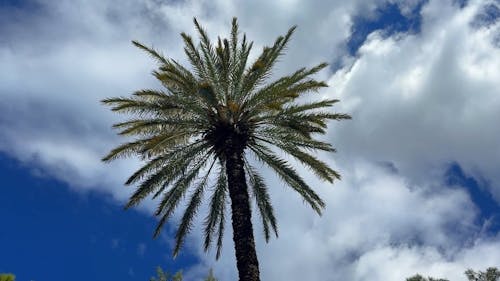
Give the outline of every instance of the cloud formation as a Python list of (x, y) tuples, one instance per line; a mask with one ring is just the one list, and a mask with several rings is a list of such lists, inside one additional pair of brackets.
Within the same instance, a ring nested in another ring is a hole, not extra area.
[(483, 6), (480, 1), (472, 2), (462, 10), (444, 1), (430, 1), (422, 11), (423, 21), (422, 32), (414, 35), (404, 35), (382, 38), (379, 33), (373, 33), (360, 50), (360, 56), (351, 67), (337, 72), (330, 80), (334, 96), (341, 96), (343, 109), (356, 117), (348, 126), (342, 126), (332, 131), (344, 161), (358, 158), (391, 163), (402, 174), (420, 182), (428, 180), (430, 176), (441, 176), (448, 164), (456, 162), (472, 176), (489, 183), (489, 189), (500, 203), (500, 179), (498, 171), (500, 164), (500, 132), (495, 120), (500, 120), (500, 96), (499, 92), (500, 62), (500, 49), (493, 44), (493, 40), (500, 32), (500, 20), (491, 26), (475, 27), (471, 23)]

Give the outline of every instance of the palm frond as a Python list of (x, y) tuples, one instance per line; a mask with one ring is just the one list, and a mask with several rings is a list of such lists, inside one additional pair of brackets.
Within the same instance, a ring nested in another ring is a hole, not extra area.
[[(204, 250), (207, 251), (212, 243), (212, 236), (215, 232), (218, 225), (219, 231), (222, 234), (224, 226), (224, 222), (221, 223), (221, 217), (223, 221), (224, 215), (225, 204), (227, 193), (227, 180), (225, 172), (225, 167), (224, 163), (221, 163), (218, 175), (218, 179), (215, 186), (215, 189), (210, 199), (209, 212), (205, 219), (204, 226)], [(217, 243), (217, 252), (219, 252), (219, 246)], [(222, 225), (222, 231), (220, 229)]]
[(301, 150), (297, 146), (287, 145), (281, 143), (276, 145), (278, 147), (294, 157), (296, 159), (306, 166), (310, 168), (318, 177), (331, 183), (336, 179), (340, 179), (341, 177), (339, 173), (332, 169), (325, 163), (319, 160), (315, 157)]
[(205, 64), (198, 50), (195, 46), (191, 37), (184, 33), (180, 33), (185, 45), (184, 50), (184, 51), (187, 57), (197, 76), (197, 77), (201, 78), (206, 76), (205, 68)]
[(111, 150), (107, 155), (102, 158), (102, 161), (107, 162), (118, 159), (118, 158), (129, 157), (135, 154), (139, 154), (143, 149), (144, 145), (152, 138), (147, 138), (145, 139), (141, 139), (131, 142), (125, 143)]
[(238, 27), (237, 18), (235, 17), (233, 17), (231, 25), (231, 38), (230, 42), (231, 46), (231, 52), (232, 56), (231, 60), (233, 61), (233, 64), (236, 60), (237, 49), (238, 43)]
[(312, 133), (322, 134), (326, 133), (324, 127), (320, 125), (308, 122), (304, 120), (297, 118), (291, 118), (288, 116), (284, 118), (277, 118), (271, 119), (265, 122), (273, 126), (287, 130), (290, 130), (305, 137), (310, 139)]
[(193, 21), (198, 32), (200, 36), (200, 49), (203, 56), (206, 76), (202, 77), (206, 80), (205, 81), (213, 85), (214, 89), (219, 98), (221, 98), (220, 87), (219, 83), (220, 77), (218, 76), (221, 74), (217, 71), (216, 66), (218, 62), (218, 59), (216, 55), (207, 33), (204, 29), (198, 22), (196, 18), (194, 18)]
[(184, 144), (172, 149), (171, 151), (165, 154), (156, 157), (148, 162), (142, 167), (129, 177), (125, 184), (129, 185), (138, 181), (142, 179), (146, 176), (165, 167), (166, 168), (169, 163), (175, 168), (180, 168), (182, 165), (180, 161), (188, 160), (191, 159), (208, 148), (208, 144), (207, 144), (202, 140), (198, 140), (188, 144)]
[(309, 69), (303, 68), (288, 76), (282, 77), (253, 93), (248, 94), (245, 99), (244, 104), (245, 109), (249, 110), (253, 109), (257, 111), (259, 110), (255, 108), (261, 108), (265, 105), (275, 100), (286, 101), (291, 98), (292, 100), (299, 96), (302, 93), (319, 89), (328, 86), (324, 83), (311, 80), (315, 83), (309, 83), (307, 87), (302, 86), (302, 88), (298, 87), (297, 86), (304, 82), (303, 80), (316, 73), (327, 66), (326, 62)]
[(272, 47), (264, 47), (264, 48), (261, 54), (255, 61), (252, 65), (252, 67), (247, 70), (243, 78), (242, 93), (249, 93), (256, 87), (261, 84), (264, 80), (268, 78), (271, 70), (279, 56), (281, 56), (292, 35), (296, 28), (296, 26), (289, 29), (285, 36), (281, 36), (277, 38), (277, 39)]
[(161, 134), (167, 130), (176, 131), (182, 131), (186, 130), (186, 127), (190, 127), (193, 129), (202, 130), (207, 128), (206, 123), (203, 123), (200, 119), (196, 118), (182, 116), (178, 116), (174, 117), (169, 117), (146, 119), (135, 119), (124, 122), (118, 123), (113, 126), (115, 128), (119, 128), (122, 130), (117, 134), (122, 135), (126, 135), (149, 136), (157, 134)]
[(168, 131), (156, 135), (152, 138), (146, 143), (142, 152), (145, 155), (149, 157), (153, 157), (169, 151), (173, 147), (176, 145), (187, 142), (191, 138), (196, 135), (199, 135), (202, 131), (201, 129), (186, 127), (176, 127), (176, 130)]
[(182, 108), (181, 104), (175, 102), (172, 97), (164, 95), (166, 96), (160, 101), (156, 100), (150, 100), (138, 98), (110, 98), (102, 100), (102, 103), (111, 106), (111, 110), (116, 112), (130, 114), (135, 114), (141, 116), (146, 114), (155, 115), (159, 115), (167, 111), (178, 110)]
[(254, 137), (257, 140), (263, 141), (272, 145), (279, 143), (292, 145), (313, 151), (316, 150), (320, 150), (330, 152), (334, 152), (336, 151), (331, 144), (320, 141), (315, 140), (287, 129), (279, 127), (266, 127), (258, 130)]
[(233, 56), (237, 57), (236, 62), (233, 63), (232, 70), (230, 74), (231, 82), (230, 92), (230, 96), (231, 100), (239, 101), (239, 103), (243, 100), (245, 96), (241, 90), (244, 78), (244, 75), (246, 67), (250, 52), (253, 46), (253, 42), (248, 43), (246, 39), (246, 35), (244, 34), (240, 49)]
[(269, 227), (270, 225), (277, 238), (278, 236), (277, 221), (275, 217), (273, 207), (270, 201), (270, 197), (267, 190), (264, 180), (258, 173), (256, 169), (251, 166), (245, 158), (245, 169), (249, 177), (249, 182), (253, 192), (251, 193), (254, 195), (259, 211), (262, 221), (265, 239), (268, 241), (270, 237), (270, 231)]
[(187, 234), (190, 230), (192, 226), (193, 220), (200, 205), (201, 205), (203, 193), (207, 184), (208, 178), (213, 167), (217, 159), (214, 159), (211, 164), (209, 169), (205, 175), (199, 183), (195, 190), (191, 196), (189, 203), (185, 210), (180, 224), (177, 229), (175, 237), (176, 240), (173, 253), (174, 257), (178, 255), (179, 252)]
[(279, 114), (294, 114), (306, 111), (322, 108), (327, 108), (332, 106), (340, 100), (337, 99), (328, 99), (316, 102), (312, 102), (298, 105), (292, 105), (288, 106), (285, 108), (282, 110), (284, 111)]
[(275, 155), (272, 151), (263, 146), (255, 144), (249, 146), (250, 148), (260, 160), (274, 170), (280, 177), (280, 178), (302, 196), (302, 197), (320, 216), (325, 205), (322, 199), (312, 190), (289, 164), (284, 160)]
[[(142, 179), (144, 179), (130, 198), (125, 208), (129, 208), (138, 204), (147, 196), (153, 193), (164, 190), (169, 184), (177, 178), (182, 178), (190, 166), (205, 159), (210, 153), (206, 151), (208, 146), (206, 143), (201, 142), (196, 145), (189, 146), (185, 146), (166, 155), (159, 159), (158, 162), (152, 161), (137, 171), (125, 183), (130, 184)], [(157, 166), (160, 164), (164, 164), (161, 166)]]
[(164, 195), (161, 200), (159, 205), (156, 210), (155, 215), (162, 217), (159, 221), (154, 233), (154, 237), (156, 237), (160, 234), (161, 230), (166, 222), (171, 216), (181, 200), (189, 188), (191, 184), (196, 178), (199, 173), (210, 157), (204, 157), (189, 170), (186, 174), (179, 178), (171, 188)]
[(167, 64), (168, 62), (168, 60), (161, 54), (153, 48), (148, 47), (142, 44), (135, 40), (133, 40), (132, 43), (137, 47), (145, 51), (158, 61), (163, 64)]
[(216, 250), (217, 248), (216, 255), (216, 259), (218, 260), (220, 258), (222, 250), (223, 242), (223, 238), (225, 226), (225, 205), (223, 205), (223, 207), (220, 213), (219, 218), (219, 225), (217, 231), (217, 241)]

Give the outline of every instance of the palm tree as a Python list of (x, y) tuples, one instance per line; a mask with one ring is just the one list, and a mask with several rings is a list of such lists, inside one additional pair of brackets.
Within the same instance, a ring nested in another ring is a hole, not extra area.
[[(220, 256), (225, 225), (227, 196), (230, 200), (233, 235), (239, 279), (243, 281), (259, 280), (259, 270), (252, 227), (249, 188), (259, 210), (266, 240), (270, 239), (271, 231), (278, 237), (277, 224), (267, 187), (258, 170), (248, 159), (249, 153), (275, 171), (282, 180), (294, 190), (320, 215), (325, 205), (321, 199), (288, 162), (278, 156), (273, 149), (279, 149), (293, 156), (322, 179), (331, 182), (341, 176), (309, 152), (317, 150), (333, 152), (334, 148), (329, 144), (313, 138), (317, 134), (324, 134), (329, 120), (350, 119), (348, 115), (328, 112), (324, 110), (339, 101), (335, 99), (298, 103), (298, 98), (327, 86), (324, 82), (314, 80), (309, 77), (327, 66), (323, 63), (311, 68), (302, 68), (289, 75), (266, 84), (274, 65), (282, 54), (294, 31), (294, 26), (283, 36), (278, 37), (272, 46), (266, 47), (253, 63), (246, 64), (253, 42), (248, 42), (245, 34), (240, 43), (237, 20), (233, 18), (230, 39), (218, 39), (216, 45), (212, 45), (206, 32), (194, 18), (194, 23), (200, 36), (200, 43), (196, 45), (190, 36), (180, 33), (185, 45), (184, 50), (190, 63), (191, 70), (172, 59), (166, 58), (154, 49), (133, 40), (134, 45), (149, 53), (160, 65), (152, 74), (163, 84), (164, 90), (141, 90), (134, 93), (133, 97), (104, 98), (103, 103), (112, 107), (113, 111), (132, 115), (131, 120), (113, 125), (125, 136), (136, 136), (135, 140), (116, 147), (102, 161), (110, 161), (120, 157), (139, 156), (146, 163), (126, 181), (127, 185), (138, 183), (138, 187), (126, 205), (126, 209), (135, 206), (149, 196), (161, 198), (155, 214), (160, 219), (155, 232), (156, 237), (185, 196), (189, 194), (188, 202), (175, 236), (174, 257), (178, 254), (205, 194), (211, 192), (208, 212), (204, 221), (204, 247), (206, 252), (215, 238), (217, 251), (216, 258)], [(210, 173), (215, 173), (216, 177), (212, 183)]]

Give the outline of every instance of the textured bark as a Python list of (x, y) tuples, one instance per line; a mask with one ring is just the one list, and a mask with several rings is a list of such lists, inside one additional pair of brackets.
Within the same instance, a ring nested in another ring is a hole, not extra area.
[(245, 177), (243, 157), (243, 149), (239, 149), (234, 147), (229, 147), (226, 151), (226, 169), (229, 193), (231, 201), (232, 216), (233, 238), (235, 249), (237, 265), (239, 276), (239, 281), (260, 281), (259, 268), (257, 256), (255, 248), (255, 244), (251, 219), (251, 213), (249, 196)]

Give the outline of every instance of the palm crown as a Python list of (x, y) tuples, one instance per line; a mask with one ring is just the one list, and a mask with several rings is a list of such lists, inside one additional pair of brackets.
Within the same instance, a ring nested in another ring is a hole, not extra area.
[[(154, 235), (157, 235), (184, 197), (189, 196), (186, 208), (177, 230), (174, 256), (178, 252), (193, 223), (194, 218), (206, 192), (210, 192), (209, 207), (204, 223), (205, 251), (209, 248), (213, 240), (217, 240), (217, 258), (220, 254), (225, 221), (225, 211), (228, 193), (228, 163), (233, 155), (242, 159), (244, 173), (262, 220), (265, 238), (269, 239), (271, 231), (277, 236), (277, 224), (265, 181), (248, 159), (248, 154), (253, 154), (256, 158), (276, 172), (281, 179), (294, 190), (320, 215), (325, 205), (322, 200), (287, 161), (281, 158), (274, 152), (276, 148), (288, 153), (313, 171), (318, 177), (329, 182), (339, 178), (339, 174), (309, 152), (317, 150), (333, 152), (334, 147), (313, 137), (318, 134), (324, 134), (329, 120), (349, 119), (348, 115), (324, 111), (339, 100), (333, 99), (299, 103), (298, 99), (305, 94), (327, 86), (324, 82), (315, 80), (310, 77), (328, 65), (323, 63), (311, 68), (302, 68), (289, 75), (265, 84), (271, 75), (271, 70), (284, 51), (296, 27), (292, 27), (284, 36), (279, 36), (272, 46), (265, 48), (252, 64), (247, 62), (252, 45), (244, 34), (240, 43), (237, 21), (233, 18), (230, 39), (218, 39), (216, 44), (212, 45), (206, 32), (195, 19), (194, 23), (200, 36), (200, 43), (196, 46), (191, 37), (183, 33), (184, 49), (190, 64), (190, 69), (135, 41), (132, 43), (147, 52), (159, 62), (159, 68), (152, 73), (164, 85), (165, 90), (139, 90), (131, 97), (108, 98), (102, 102), (111, 106), (113, 111), (121, 112), (134, 116), (128, 121), (115, 124), (121, 135), (136, 136), (135, 140), (119, 146), (102, 159), (108, 161), (125, 156), (139, 155), (146, 163), (127, 180), (126, 184), (138, 184), (126, 207), (134, 206), (150, 195), (159, 198), (159, 204), (155, 213), (160, 219)], [(216, 178), (209, 177), (210, 173), (216, 173)]]

